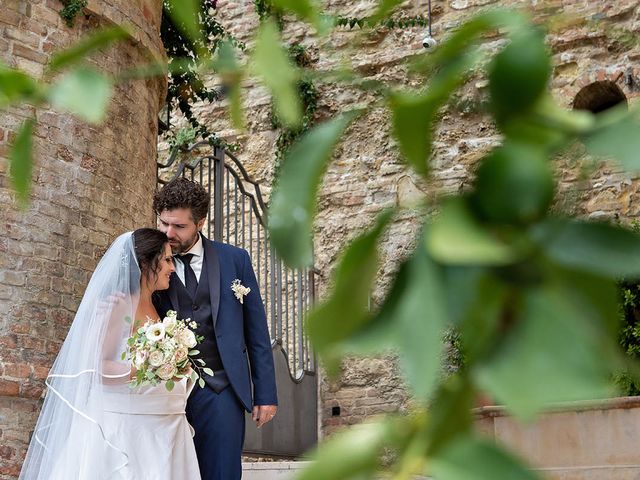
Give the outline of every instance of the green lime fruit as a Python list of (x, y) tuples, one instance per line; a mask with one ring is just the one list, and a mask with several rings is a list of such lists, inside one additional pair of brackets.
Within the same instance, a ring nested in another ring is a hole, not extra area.
[(484, 219), (491, 222), (507, 224), (526, 224), (537, 220), (544, 216), (553, 199), (555, 184), (550, 164), (542, 150), (530, 145), (510, 143), (496, 149), (483, 159), (476, 173), (475, 189), (471, 197), (472, 206)]
[(530, 108), (546, 89), (552, 69), (550, 59), (542, 35), (536, 30), (516, 34), (512, 40), (493, 60), (489, 69), (489, 89), (492, 108), (499, 123), (515, 114), (522, 113)]

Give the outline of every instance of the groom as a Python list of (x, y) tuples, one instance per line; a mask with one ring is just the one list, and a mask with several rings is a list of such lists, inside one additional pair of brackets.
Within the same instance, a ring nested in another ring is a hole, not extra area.
[(157, 292), (154, 302), (158, 312), (162, 317), (169, 309), (178, 311), (178, 318), (190, 318), (198, 323), (196, 333), (205, 339), (196, 348), (201, 352), (198, 356), (214, 371), (213, 376), (202, 373), (206, 384), (204, 388), (195, 387), (188, 400), (186, 409), (187, 419), (195, 430), (194, 439), (202, 480), (235, 480), (241, 478), (241, 453), (244, 441), (245, 421), (244, 410), (250, 411), (259, 428), (271, 420), (277, 411), (277, 399), (272, 351), (264, 308), (250, 258), (245, 250), (226, 244), (209, 240), (201, 233), (209, 208), (210, 196), (201, 185), (183, 178), (178, 178), (166, 184), (154, 197), (153, 207), (159, 217), (159, 229), (167, 234), (175, 257), (176, 272), (171, 274), (169, 290)]

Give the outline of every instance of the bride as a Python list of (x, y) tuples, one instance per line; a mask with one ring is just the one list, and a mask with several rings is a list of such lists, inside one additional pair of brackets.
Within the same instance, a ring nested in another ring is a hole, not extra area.
[(169, 288), (169, 276), (175, 270), (167, 236), (156, 229), (144, 228), (119, 236), (104, 255), (93, 274), (65, 341), (46, 380), (48, 390), (19, 479), (24, 480), (148, 480), (164, 480), (200, 479), (192, 433), (185, 416), (186, 401), (193, 385), (185, 378), (175, 382), (175, 386), (170, 393), (163, 385), (130, 388), (129, 383), (134, 374), (127, 361), (120, 358), (133, 331), (150, 318), (156, 320), (158, 315), (152, 304), (152, 292)]

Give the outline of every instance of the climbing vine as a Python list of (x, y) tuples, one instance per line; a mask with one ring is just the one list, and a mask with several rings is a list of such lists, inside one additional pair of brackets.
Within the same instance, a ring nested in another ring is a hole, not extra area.
[[(298, 84), (298, 93), (303, 109), (303, 113), (301, 122), (299, 126), (294, 128), (284, 126), (280, 120), (272, 107), (271, 119), (272, 127), (280, 130), (276, 143), (274, 172), (277, 176), (282, 161), (288, 150), (297, 138), (310, 129), (314, 122), (315, 118), (314, 116), (318, 106), (318, 92), (316, 86), (311, 80), (303, 79)], [(307, 50), (304, 46), (298, 43), (295, 43), (289, 46), (288, 51), (290, 57), (293, 63), (300, 67), (308, 67), (311, 63), (311, 59)]]
[(68, 27), (72, 27), (74, 24), (75, 17), (82, 12), (83, 9), (87, 6), (88, 0), (60, 0), (63, 5), (63, 9), (60, 10), (59, 15), (65, 22)]

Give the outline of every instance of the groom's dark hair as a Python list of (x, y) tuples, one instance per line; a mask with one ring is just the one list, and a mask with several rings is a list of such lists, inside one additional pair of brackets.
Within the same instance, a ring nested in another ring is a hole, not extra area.
[(159, 191), (154, 195), (153, 204), (153, 208), (158, 215), (165, 210), (172, 210), (180, 208), (186, 208), (190, 209), (195, 223), (206, 217), (209, 210), (210, 196), (204, 187), (197, 183), (183, 177), (179, 177), (170, 181)]

